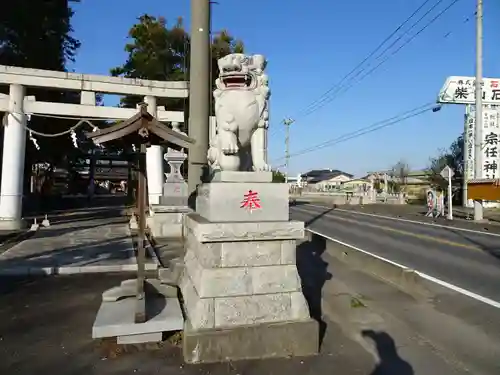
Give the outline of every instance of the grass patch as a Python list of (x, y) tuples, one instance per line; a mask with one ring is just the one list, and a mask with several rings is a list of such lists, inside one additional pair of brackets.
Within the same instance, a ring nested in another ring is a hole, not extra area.
[(361, 299), (355, 297), (351, 297), (351, 299), (350, 304), (351, 308), (363, 308), (367, 306), (360, 300)]

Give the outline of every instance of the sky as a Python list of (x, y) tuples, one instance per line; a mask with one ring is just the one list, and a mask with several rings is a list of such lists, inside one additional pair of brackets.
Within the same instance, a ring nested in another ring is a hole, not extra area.
[[(268, 60), (267, 72), (271, 87), (269, 145), (269, 158), (272, 166), (283, 169), (285, 149), (285, 132), (282, 120), (291, 116), (295, 121), (290, 127), (290, 174), (304, 173), (312, 169), (339, 169), (360, 177), (369, 171), (389, 169), (400, 160), (406, 161), (413, 170), (428, 167), (430, 157), (437, 155), (439, 149), (448, 147), (463, 130), (464, 107), (460, 105), (445, 105), (440, 112), (430, 112), (373, 132), (319, 149), (317, 145), (397, 115), (435, 100), (446, 78), (453, 75), (475, 76), (475, 0), (460, 0), (407, 45), (371, 73), (366, 73), (386, 58), (374, 55), (369, 66), (355, 80), (344, 83), (350, 89), (342, 89), (323, 107), (308, 114), (306, 110), (328, 90), (333, 94), (340, 88), (336, 84), (371, 52), (422, 4), (425, 0), (353, 0), (345, 1), (323, 0), (218, 0), (212, 11), (212, 28), (214, 32), (225, 29), (244, 42), (247, 54), (264, 54)], [(165, 17), (172, 25), (178, 16), (182, 16), (188, 29), (190, 0), (83, 0), (73, 6), (75, 14), (72, 22), (76, 37), (83, 43), (71, 68), (80, 73), (108, 75), (111, 68), (123, 64), (128, 56), (124, 51), (128, 31), (142, 13)], [(484, 77), (500, 77), (500, 22), (500, 1), (484, 1)], [(390, 53), (455, 0), (441, 0), (441, 4), (396, 45)], [(439, 0), (431, 0), (425, 8), (405, 26), (410, 26)], [(105, 105), (116, 105), (116, 100), (106, 99)], [(312, 149), (310, 153), (300, 154), (303, 149)]]

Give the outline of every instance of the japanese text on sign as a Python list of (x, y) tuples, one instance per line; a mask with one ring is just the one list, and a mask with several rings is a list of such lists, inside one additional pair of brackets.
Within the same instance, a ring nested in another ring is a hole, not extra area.
[[(471, 104), (475, 103), (475, 79), (471, 77), (462, 77), (454, 76), (448, 78), (440, 92), (438, 101), (442, 103)], [(500, 79), (494, 79), (484, 78), (482, 84), (482, 94), (483, 104), (500, 104)]]
[(484, 110), (483, 115), (483, 137), (482, 148), (483, 160), (482, 165), (483, 165), (481, 178), (493, 179), (498, 177), (499, 148), (500, 132), (496, 110)]
[(474, 178), (474, 165), (475, 161), (474, 148), (475, 124), (475, 113), (469, 112), (466, 116), (465, 120), (464, 139), (464, 146), (465, 150), (464, 161), (464, 174), (466, 180), (470, 180)]

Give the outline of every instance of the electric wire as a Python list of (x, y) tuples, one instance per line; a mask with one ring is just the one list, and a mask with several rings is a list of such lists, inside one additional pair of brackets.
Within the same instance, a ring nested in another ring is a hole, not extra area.
[[(373, 50), (360, 62), (345, 75), (339, 81), (326, 91), (317, 99), (311, 103), (304, 109), (299, 112), (296, 117), (307, 116), (307, 113), (315, 106), (327, 99), (329, 94), (337, 88), (360, 68), (370, 59), (394, 36), (414, 17), (419, 13), (422, 8), (430, 2), (430, 0), (426, 0), (388, 36)], [(444, 0), (439, 0), (436, 4), (427, 11), (420, 19), (413, 23), (413, 25), (402, 34), (396, 40), (383, 50), (381, 54), (378, 55), (377, 60), (382, 55), (418, 24), (424, 18)]]
[[(341, 95), (345, 93), (355, 85), (371, 75), (390, 59), (411, 43), (417, 37), (429, 27), (433, 24), (456, 4), (459, 0), (453, 0), (450, 4), (431, 19), (421, 28), (396, 49), (389, 54), (381, 61), (371, 69), (364, 74), (357, 80), (353, 82), (347, 82), (347, 86), (341, 87), (332, 94), (332, 96), (324, 100), (313, 108), (312, 108), (301, 116), (304, 117), (309, 115), (324, 107), (326, 105), (330, 103)], [(369, 64), (367, 67), (359, 71), (352, 79), (356, 78), (360, 74), (370, 66)], [(444, 37), (448, 37), (452, 32), (448, 32)], [(380, 54), (375, 61), (384, 55)]]
[[(400, 114), (384, 120), (376, 122), (368, 126), (346, 134), (306, 148), (294, 153), (290, 154), (289, 158), (300, 156), (309, 153), (347, 141), (361, 136), (402, 122), (409, 119), (423, 114), (434, 109), (437, 105), (433, 102), (429, 102), (404, 112)], [(276, 162), (285, 159), (285, 157), (281, 157), (274, 160)], [(281, 167), (285, 164), (275, 167), (277, 168)]]

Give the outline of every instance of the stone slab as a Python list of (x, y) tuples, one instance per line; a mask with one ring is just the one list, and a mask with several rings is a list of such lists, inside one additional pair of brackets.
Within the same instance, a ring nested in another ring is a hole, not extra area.
[(136, 298), (128, 298), (113, 302), (102, 302), (93, 325), (92, 332), (92, 338), (96, 338), (113, 337), (135, 335), (182, 330), (184, 321), (180, 305), (177, 298), (170, 298), (152, 297), (147, 299), (147, 313), (150, 318), (144, 323), (136, 324), (135, 321)]
[(273, 240), (295, 240), (304, 238), (304, 223), (297, 221), (245, 222), (236, 222), (232, 223), (226, 222), (211, 222), (197, 213), (186, 214), (186, 219), (185, 223), (188, 234), (191, 232), (196, 240), (203, 243), (208, 242), (223, 242), (246, 241)]
[(147, 217), (146, 222), (147, 226), (151, 231), (151, 235), (155, 238), (179, 238), (183, 236), (183, 217), (184, 213), (172, 212), (167, 213), (157, 213), (151, 216)]
[(316, 321), (310, 319), (302, 321), (294, 321), (253, 325), (224, 329), (208, 329), (196, 330), (191, 327), (189, 320), (185, 323), (183, 341), (183, 350), (184, 360), (188, 363), (209, 363), (233, 361), (239, 360), (297, 356), (308, 356), (317, 354), (319, 350), (319, 326)]
[(202, 266), (207, 268), (220, 267), (235, 267), (258, 266), (287, 264), (296, 265), (296, 240), (270, 240), (239, 242), (211, 242), (201, 243), (197, 241), (192, 233), (188, 233), (186, 240), (186, 248), (192, 250), (196, 255)]
[(153, 333), (150, 333), (133, 335), (117, 336), (117, 344), (124, 345), (133, 344), (137, 344), (155, 342), (161, 342), (163, 337), (163, 332), (157, 332)]
[[(200, 280), (194, 280), (196, 271), (189, 268), (187, 263), (185, 271), (181, 278), (180, 287), (183, 296), (185, 311), (195, 329), (225, 327), (293, 320), (304, 320), (310, 317), (307, 303), (299, 286), (294, 291), (263, 294), (252, 294), (252, 285), (250, 280), (249, 290), (245, 291), (248, 295), (234, 295), (238, 287), (231, 287), (230, 283), (222, 281), (220, 285), (200, 289)], [(208, 296), (201, 298), (200, 293)], [(277, 289), (282, 290), (277, 282)], [(228, 296), (221, 296), (224, 292)], [(218, 297), (212, 297), (215, 293)]]
[(212, 182), (242, 182), (265, 183), (271, 183), (273, 177), (271, 172), (260, 171), (260, 172), (229, 171), (219, 171), (214, 171), (209, 180)]
[(176, 212), (181, 213), (187, 213), (192, 212), (192, 209), (187, 206), (177, 206), (167, 205), (157, 204), (159, 205), (154, 204), (151, 206), (151, 210), (153, 215), (157, 213), (172, 213)]
[(18, 220), (14, 220), (4, 219), (0, 218), (0, 231), (16, 231), (23, 230), (28, 228), (28, 224), (24, 219)]
[(285, 221), (289, 221), (289, 207), (288, 192), (289, 188), (287, 184), (277, 183), (234, 182), (230, 183), (214, 182), (200, 185), (197, 190), (196, 207), (196, 212), (203, 217), (212, 222), (252, 222)]
[(203, 267), (195, 253), (191, 250), (188, 250), (185, 257), (185, 266), (200, 298), (215, 297), (240, 296), (247, 296), (261, 294), (266, 294), (292, 292), (301, 290), (301, 286), (299, 276), (295, 265), (280, 265), (278, 261), (277, 265), (255, 266), (231, 267), (219, 267), (211, 268)]

